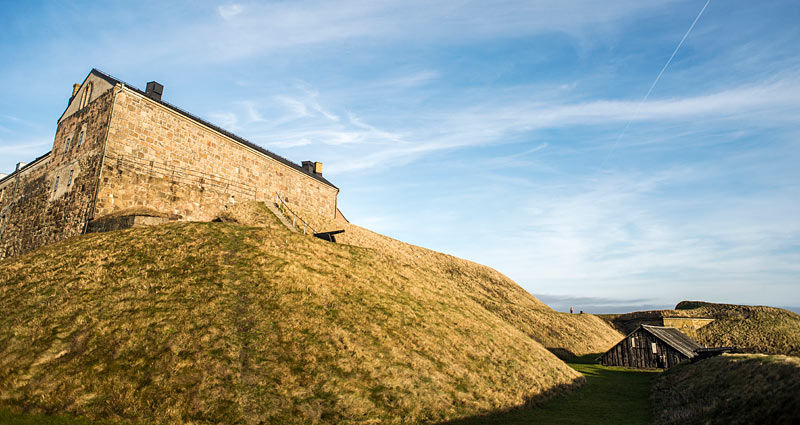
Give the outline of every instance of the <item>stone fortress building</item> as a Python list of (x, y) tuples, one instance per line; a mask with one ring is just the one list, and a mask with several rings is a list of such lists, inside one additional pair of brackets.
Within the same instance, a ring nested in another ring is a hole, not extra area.
[(148, 83), (144, 92), (97, 70), (93, 69), (81, 84), (75, 84), (67, 108), (58, 121), (52, 150), (26, 165), (19, 164), (14, 172), (0, 180), (0, 258), (18, 255), (48, 244), (86, 232), (90, 224), (103, 217), (147, 215), (156, 212), (177, 220), (209, 221), (233, 203), (247, 200), (274, 201), (277, 193), (289, 204), (330, 217), (341, 217), (337, 209), (338, 188), (322, 177), (322, 163), (306, 161), (298, 165), (190, 114), (161, 100), (164, 87), (155, 82)]

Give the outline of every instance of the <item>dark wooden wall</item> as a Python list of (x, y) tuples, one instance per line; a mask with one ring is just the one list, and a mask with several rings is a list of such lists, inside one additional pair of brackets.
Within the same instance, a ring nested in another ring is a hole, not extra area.
[[(674, 366), (688, 358), (685, 355), (665, 344), (648, 332), (640, 328), (639, 330), (631, 334), (600, 357), (599, 361), (602, 365), (611, 366), (617, 366), (646, 369), (661, 368), (668, 368)], [(656, 343), (656, 353), (653, 353), (652, 344)]]

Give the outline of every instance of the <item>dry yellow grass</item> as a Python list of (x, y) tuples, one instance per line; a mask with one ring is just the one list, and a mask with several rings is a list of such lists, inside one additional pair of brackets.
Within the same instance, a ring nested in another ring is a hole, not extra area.
[(800, 315), (787, 310), (773, 307), (707, 303), (694, 301), (685, 301), (678, 304), (675, 311), (681, 314), (687, 313), (695, 317), (710, 317), (717, 320), (698, 330), (697, 335), (700, 342), (709, 346), (734, 346), (746, 351), (771, 354), (781, 354), (795, 356), (800, 356)]
[(651, 399), (657, 424), (667, 425), (756, 424), (790, 425), (800, 423), (800, 359), (795, 357), (746, 354), (720, 356), (670, 369), (657, 381), (653, 388)]
[(349, 228), (344, 241), (361, 237), (386, 245), (382, 248), (335, 244), (289, 232), (261, 206), (251, 205), (226, 213), (226, 220), (243, 223), (184, 223), (81, 236), (0, 264), (0, 405), (29, 410), (158, 423), (372, 423), (435, 422), (522, 404), (581, 383), (583, 378), (536, 342), (549, 332), (537, 328), (562, 318), (498, 272), (483, 266)]
[(352, 224), (323, 218), (309, 211), (299, 210), (295, 211), (319, 231), (326, 231), (344, 229), (345, 233), (336, 235), (337, 242), (372, 249), (381, 255), (393, 257), (399, 262), (425, 268), (446, 277), (461, 288), (464, 294), (490, 311), (540, 343), (561, 357), (567, 357), (604, 352), (622, 339), (623, 335), (615, 330), (605, 321), (591, 314), (571, 314), (556, 312), (530, 294), (509, 278), (489, 267), (459, 258), (402, 242)]
[(630, 332), (633, 320), (658, 319), (665, 317), (688, 317), (711, 318), (716, 320), (697, 330), (696, 340), (702, 344), (712, 347), (732, 346), (747, 352), (800, 356), (800, 315), (787, 310), (773, 307), (713, 303), (698, 301), (682, 301), (672, 310), (641, 311), (618, 315), (604, 315), (607, 320), (619, 328)]

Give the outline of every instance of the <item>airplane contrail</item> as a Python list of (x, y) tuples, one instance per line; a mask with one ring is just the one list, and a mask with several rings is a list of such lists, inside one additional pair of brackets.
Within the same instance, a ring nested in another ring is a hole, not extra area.
[(634, 120), (638, 117), (641, 107), (647, 100), (655, 87), (683, 44), (708, 6), (711, 0), (707, 0), (702, 8), (678, 44), (665, 64), (660, 71), (643, 98), (638, 104), (633, 117), (629, 119), (622, 131), (617, 138), (613, 147), (612, 150), (613, 151)]

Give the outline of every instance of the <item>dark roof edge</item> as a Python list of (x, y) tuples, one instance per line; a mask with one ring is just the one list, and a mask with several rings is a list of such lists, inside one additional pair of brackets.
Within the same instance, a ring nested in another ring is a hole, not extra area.
[(0, 184), (11, 178), (15, 176), (17, 172), (21, 173), (23, 171), (35, 165), (40, 162), (51, 154), (52, 150), (36, 158), (19, 169), (18, 171), (16, 170), (8, 175), (0, 179)]
[(170, 109), (179, 114), (184, 116), (225, 136), (245, 146), (264, 154), (281, 163), (323, 183), (339, 191), (339, 188), (334, 185), (324, 177), (307, 173), (300, 165), (270, 151), (247, 140), (209, 122), (193, 115), (176, 106), (163, 101), (157, 101), (147, 97), (146, 93), (136, 87), (109, 75), (93, 67), (91, 72), (113, 85), (119, 83), (145, 97)]
[[(648, 325), (640, 325), (640, 328), (643, 329), (661, 341), (670, 346), (674, 349), (681, 352), (691, 359), (696, 353), (696, 349), (701, 347), (692, 339), (676, 328), (672, 327)], [(675, 333), (669, 337), (676, 337), (685, 341), (672, 341), (665, 338), (666, 335), (659, 335), (658, 331), (664, 331), (670, 333)], [(678, 343), (683, 343), (693, 345), (696, 347), (681, 347), (675, 344)]]

